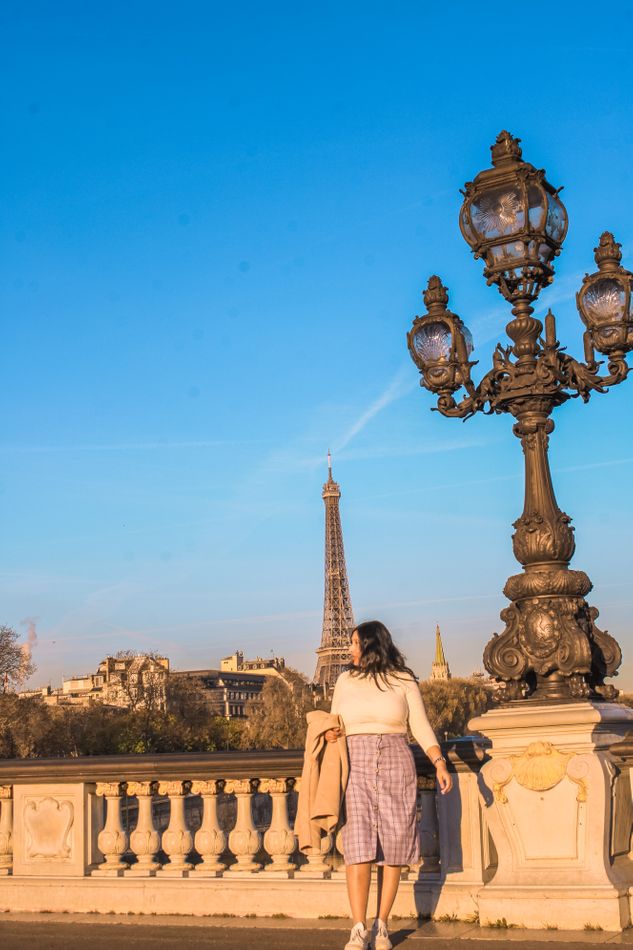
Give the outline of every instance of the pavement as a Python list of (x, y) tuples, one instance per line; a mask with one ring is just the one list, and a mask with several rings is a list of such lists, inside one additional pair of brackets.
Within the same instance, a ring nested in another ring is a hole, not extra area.
[[(262, 918), (202, 917), (71, 914), (0, 914), (0, 950), (28, 949), (33, 950), (113, 950), (138, 948), (142, 950), (186, 950), (187, 944), (195, 944), (196, 950), (251, 950), (342, 950), (349, 935), (350, 922), (341, 918), (309, 920)], [(621, 944), (633, 946), (633, 929), (619, 934), (600, 931), (535, 931), (511, 928), (481, 928), (476, 924), (464, 922), (437, 922), (408, 920), (392, 920), (391, 935), (394, 948), (414, 950), (498, 950), (509, 943), (521, 945), (519, 950), (545, 950), (543, 944), (565, 944), (565, 950), (585, 950), (605, 944)]]

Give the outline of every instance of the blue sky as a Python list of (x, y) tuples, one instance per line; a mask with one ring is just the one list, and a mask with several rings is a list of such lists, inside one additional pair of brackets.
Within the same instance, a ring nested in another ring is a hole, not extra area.
[[(633, 4), (621, 3), (615, 22), (599, 17), (587, 3), (531, 4), (528, 26), (524, 6), (420, 3), (108, 3), (3, 3), (0, 26), (3, 50), (0, 251), (2, 343), (0, 619), (26, 634), (28, 618), (36, 618), (35, 685), (94, 668), (105, 653), (124, 648), (163, 650), (178, 668), (208, 667), (236, 648), (266, 656), (272, 650), (311, 675), (320, 638), (323, 574), (323, 480), (328, 446), (343, 493), (341, 508), (355, 618), (383, 617), (420, 675), (429, 671), (437, 621), (455, 674), (481, 667), (481, 651), (499, 622), (504, 580), (518, 569), (510, 547), (510, 525), (522, 509), (522, 455), (507, 418), (448, 421), (431, 412), (432, 396), (421, 390), (404, 341), (428, 275), (439, 272), (450, 289), (452, 307), (470, 327), (483, 369), (508, 319), (502, 299), (484, 280), (458, 230), (459, 188), (489, 163), (489, 146), (503, 127), (522, 137), (524, 154), (563, 190), (571, 224), (554, 286), (542, 294), (537, 313), (552, 305), (569, 352), (582, 355), (581, 328), (573, 300), (602, 229), (612, 229), (632, 267), (633, 120), (630, 55)], [(574, 518), (578, 548), (573, 564), (591, 575), (602, 622), (619, 640), (626, 654), (619, 685), (633, 689), (630, 561), (633, 387), (630, 382), (584, 406), (574, 401), (558, 410), (550, 449), (559, 504)]]

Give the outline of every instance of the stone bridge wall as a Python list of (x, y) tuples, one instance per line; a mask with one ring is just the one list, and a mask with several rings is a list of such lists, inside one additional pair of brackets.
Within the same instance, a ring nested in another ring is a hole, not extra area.
[[(348, 909), (340, 835), (324, 837), (320, 853), (300, 854), (293, 828), (303, 757), (301, 752), (279, 750), (271, 752), (119, 756), (0, 761), (0, 910), (58, 911), (110, 913), (224, 915), (348, 916)], [(485, 743), (462, 738), (445, 747), (456, 784), (449, 796), (436, 796), (434, 772), (426, 758), (417, 752), (420, 864), (403, 869), (403, 880), (394, 913), (402, 915), (477, 917), (477, 892), (494, 871), (494, 857), (477, 788), (478, 772), (486, 758)]]

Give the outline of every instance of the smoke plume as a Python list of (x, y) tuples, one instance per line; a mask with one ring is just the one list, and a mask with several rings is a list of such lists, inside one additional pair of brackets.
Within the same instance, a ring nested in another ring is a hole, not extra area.
[(26, 640), (20, 647), (24, 664), (30, 662), (32, 658), (32, 651), (38, 640), (36, 629), (36, 624), (37, 618), (29, 617), (20, 621), (21, 625), (27, 627)]

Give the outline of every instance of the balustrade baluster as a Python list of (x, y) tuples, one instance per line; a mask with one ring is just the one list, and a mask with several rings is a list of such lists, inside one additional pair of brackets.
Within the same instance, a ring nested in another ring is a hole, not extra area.
[(439, 827), (437, 809), (437, 786), (434, 778), (418, 777), (418, 785), (420, 800), (420, 815), (418, 828), (420, 845), (420, 853), (419, 874), (437, 874), (440, 869), (440, 858)]
[(96, 784), (96, 795), (104, 797), (106, 818), (103, 828), (99, 833), (97, 841), (99, 849), (106, 859), (91, 872), (102, 875), (115, 876), (121, 876), (125, 870), (129, 868), (129, 864), (122, 859), (129, 846), (129, 837), (123, 825), (121, 809), (122, 800), (127, 791), (127, 782), (108, 782)]
[[(632, 798), (633, 798), (633, 763), (629, 767), (629, 782), (630, 782)], [(631, 829), (630, 845), (629, 856), (628, 854), (629, 859), (633, 861), (633, 826)], [(632, 915), (633, 918), (633, 912)]]
[(12, 837), (13, 827), (13, 813), (12, 786), (0, 786), (0, 875), (5, 876), (12, 873), (13, 855)]
[(327, 860), (331, 867), (331, 875), (332, 879), (345, 879), (345, 866), (343, 853), (342, 836), (342, 828), (339, 828), (333, 837), (333, 841), (329, 851)]
[(226, 793), (235, 793), (237, 800), (237, 818), (235, 827), (229, 832), (229, 846), (237, 860), (235, 864), (228, 868), (228, 873), (237, 873), (242, 872), (250, 875), (261, 870), (261, 866), (252, 859), (260, 851), (262, 840), (262, 835), (255, 827), (252, 814), (252, 802), (253, 794), (259, 784), (257, 779), (227, 780), (225, 787)]
[(185, 812), (185, 798), (191, 788), (191, 781), (164, 781), (159, 783), (159, 794), (168, 795), (170, 803), (170, 816), (169, 823), (162, 836), (162, 847), (169, 859), (169, 863), (162, 866), (162, 873), (177, 876), (188, 876), (189, 871), (193, 870), (193, 865), (186, 860), (186, 856), (190, 853), (193, 847), (193, 836), (186, 823)]
[(402, 879), (417, 880), (422, 875), (439, 874), (439, 827), (436, 800), (436, 783), (434, 777), (422, 775), (417, 778), (418, 799), (417, 804), (417, 828), (420, 856), (417, 862), (402, 870)]
[(297, 839), (290, 826), (288, 815), (288, 795), (290, 783), (294, 784), (294, 779), (262, 779), (259, 786), (259, 792), (269, 792), (272, 799), (272, 814), (271, 823), (264, 835), (264, 847), (271, 856), (272, 862), (264, 868), (266, 873), (279, 872), (280, 876), (287, 877), (296, 870), (296, 865), (290, 860), (290, 856), (296, 851)]
[(299, 868), (300, 873), (308, 877), (321, 878), (330, 877), (332, 870), (331, 865), (325, 862), (325, 857), (331, 852), (333, 845), (333, 835), (328, 833), (321, 838), (321, 845), (320, 849), (307, 848), (304, 852), (308, 862)]
[(225, 851), (227, 843), (227, 836), (220, 826), (218, 816), (218, 794), (223, 791), (225, 784), (223, 780), (211, 780), (207, 781), (194, 781), (191, 788), (192, 794), (201, 794), (203, 805), (203, 814), (201, 826), (195, 835), (195, 847), (203, 861), (195, 867), (196, 875), (221, 876), (227, 866), (219, 861), (220, 855)]
[[(307, 863), (301, 865), (297, 871), (307, 877), (320, 878), (329, 877), (331, 872), (331, 866), (325, 862), (324, 856), (330, 853), (333, 846), (333, 836), (330, 834), (325, 834), (321, 839), (321, 847), (318, 849), (307, 848), (303, 853), (307, 859)], [(301, 778), (298, 778), (295, 783), (295, 790), (299, 792), (301, 785)]]
[(137, 864), (131, 866), (125, 873), (130, 875), (147, 876), (154, 876), (161, 866), (156, 859), (160, 846), (160, 834), (155, 825), (152, 808), (154, 798), (157, 794), (158, 782), (154, 781), (128, 782), (128, 795), (136, 795), (138, 803), (138, 821), (135, 829), (130, 835), (130, 846), (137, 859)]

